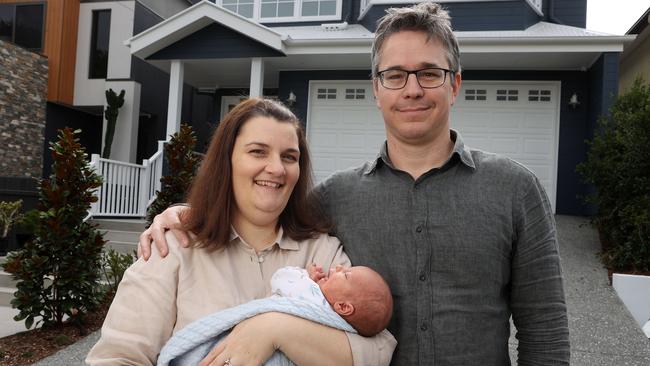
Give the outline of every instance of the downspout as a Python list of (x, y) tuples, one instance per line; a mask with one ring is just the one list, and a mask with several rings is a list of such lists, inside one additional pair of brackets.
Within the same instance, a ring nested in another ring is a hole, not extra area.
[(562, 25), (564, 25), (566, 24), (562, 21), (555, 17), (554, 10), (554, 1), (552, 0), (547, 0), (548, 2), (548, 19), (554, 23)]

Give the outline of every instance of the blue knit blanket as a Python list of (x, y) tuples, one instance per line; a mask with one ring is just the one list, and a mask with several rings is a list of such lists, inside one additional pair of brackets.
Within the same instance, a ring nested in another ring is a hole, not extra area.
[[(296, 298), (284, 297), (275, 295), (270, 297), (256, 300), (214, 313), (192, 322), (172, 336), (160, 352), (157, 365), (196, 365), (224, 338), (234, 326), (246, 319), (265, 312), (280, 312), (289, 314), (349, 332), (356, 333), (355, 329), (329, 307), (318, 305), (312, 302)], [(281, 352), (276, 351), (271, 358), (264, 363), (265, 366), (295, 365)]]

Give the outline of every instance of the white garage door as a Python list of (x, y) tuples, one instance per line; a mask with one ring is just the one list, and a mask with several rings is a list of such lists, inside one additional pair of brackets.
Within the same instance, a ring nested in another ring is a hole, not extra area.
[[(559, 82), (488, 82), (466, 81), (452, 110), (451, 127), (459, 131), (468, 146), (505, 155), (523, 164), (536, 174), (544, 186), (555, 210), (557, 163), (557, 155), (559, 135)], [(314, 170), (317, 182), (322, 180), (333, 172), (360, 165), (365, 161), (375, 158), (385, 135), (383, 120), (374, 102), (371, 83), (367, 81), (328, 81), (324, 82), (313, 82), (310, 87), (307, 133), (314, 162)]]

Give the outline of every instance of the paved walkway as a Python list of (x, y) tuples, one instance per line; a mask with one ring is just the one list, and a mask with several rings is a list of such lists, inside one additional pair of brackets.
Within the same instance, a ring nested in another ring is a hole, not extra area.
[[(557, 216), (558, 231), (569, 313), (569, 325), (571, 333), (572, 358), (571, 365), (580, 366), (594, 366), (598, 365), (615, 366), (650, 366), (650, 343), (625, 308), (608, 282), (607, 273), (596, 256), (599, 247), (597, 235), (584, 218), (565, 216)], [(81, 365), (86, 354), (98, 337), (97, 331), (85, 339), (36, 364), (40, 366), (58, 366)], [(516, 341), (513, 336), (511, 340), (511, 349), (515, 361)]]

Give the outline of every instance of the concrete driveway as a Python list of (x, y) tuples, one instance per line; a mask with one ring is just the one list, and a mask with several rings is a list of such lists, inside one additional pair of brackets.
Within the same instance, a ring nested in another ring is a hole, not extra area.
[[(631, 365), (650, 366), (650, 343), (609, 284), (606, 271), (597, 256), (600, 246), (597, 234), (586, 218), (557, 215), (556, 219), (567, 301), (571, 344), (571, 365), (580, 366), (610, 365), (615, 366)], [(516, 340), (511, 336), (511, 354), (514, 360), (516, 356)]]

